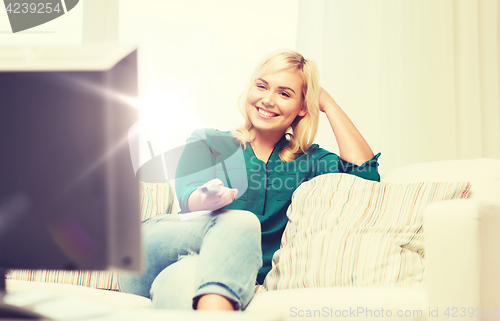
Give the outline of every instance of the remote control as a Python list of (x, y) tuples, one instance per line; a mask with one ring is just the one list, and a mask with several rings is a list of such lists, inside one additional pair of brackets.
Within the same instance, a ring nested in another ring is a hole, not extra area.
[(219, 185), (207, 185), (209, 186), (200, 187), (199, 186), (198, 191), (205, 194), (209, 196), (212, 195), (219, 193), (221, 189), (221, 186)]

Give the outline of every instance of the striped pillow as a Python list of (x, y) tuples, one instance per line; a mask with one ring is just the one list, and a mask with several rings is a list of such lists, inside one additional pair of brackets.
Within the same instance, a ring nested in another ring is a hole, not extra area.
[[(79, 285), (102, 289), (114, 290), (118, 290), (116, 273), (108, 271), (78, 271), (56, 270), (12, 270), (7, 277), (11, 279), (31, 281)], [(166, 184), (140, 183), (140, 204), (141, 220), (160, 214), (171, 213), (173, 202), (173, 192), (170, 184), (167, 180)]]
[(173, 191), (169, 182), (168, 181), (164, 184), (148, 183), (140, 182), (140, 204), (141, 222), (149, 218), (160, 214), (171, 213), (173, 205), (174, 199)]
[(422, 225), (424, 207), (431, 202), (467, 197), (471, 184), (466, 182), (447, 183), (443, 182), (436, 183), (390, 184), (371, 181), (347, 174), (325, 174), (302, 184), (294, 193), (292, 203), (287, 212), (289, 220), (282, 237), (281, 248), (273, 255), (273, 265), (264, 282), (263, 289), (272, 290), (295, 288), (345, 286), (400, 286), (420, 289), (424, 287), (424, 243)]

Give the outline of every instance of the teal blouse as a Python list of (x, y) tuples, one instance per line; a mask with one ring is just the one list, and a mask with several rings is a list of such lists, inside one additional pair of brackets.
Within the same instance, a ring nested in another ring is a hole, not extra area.
[(212, 129), (195, 130), (188, 140), (177, 167), (175, 183), (178, 198), (182, 213), (188, 212), (187, 203), (190, 194), (198, 187), (215, 178), (221, 179), (227, 187), (238, 188), (239, 192), (235, 200), (224, 209), (237, 209), (250, 211), (258, 217), (261, 223), (263, 260), (263, 266), (259, 271), (257, 281), (261, 284), (271, 268), (271, 262), (274, 252), (279, 249), (282, 234), (288, 221), (286, 212), (291, 202), (292, 194), (301, 183), (322, 174), (331, 173), (343, 173), (352, 174), (365, 179), (376, 181), (380, 181), (378, 170), (378, 160), (380, 153), (360, 166), (344, 161), (337, 155), (321, 148), (316, 144), (311, 145), (306, 154), (302, 154), (293, 161), (284, 163), (279, 157), (279, 153), (287, 142), (286, 135), (280, 139), (266, 163), (256, 157), (249, 143), (244, 149), (235, 138), (231, 137), (230, 131), (224, 132)]

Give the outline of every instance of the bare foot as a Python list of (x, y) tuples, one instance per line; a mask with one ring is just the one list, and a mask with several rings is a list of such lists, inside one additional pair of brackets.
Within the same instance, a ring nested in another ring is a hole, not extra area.
[(234, 309), (232, 303), (226, 298), (220, 295), (216, 294), (206, 294), (201, 297), (198, 301), (197, 306), (197, 310), (205, 310), (234, 311)]

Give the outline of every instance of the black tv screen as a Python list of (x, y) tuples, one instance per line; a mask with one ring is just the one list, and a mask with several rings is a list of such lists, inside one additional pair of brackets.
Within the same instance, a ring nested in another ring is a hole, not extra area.
[(140, 269), (140, 248), (139, 183), (134, 174), (127, 139), (129, 130), (138, 119), (138, 110), (123, 98), (137, 98), (137, 53), (136, 48), (104, 45), (63, 48), (0, 48), (0, 268), (104, 270), (114, 268), (136, 271)]

